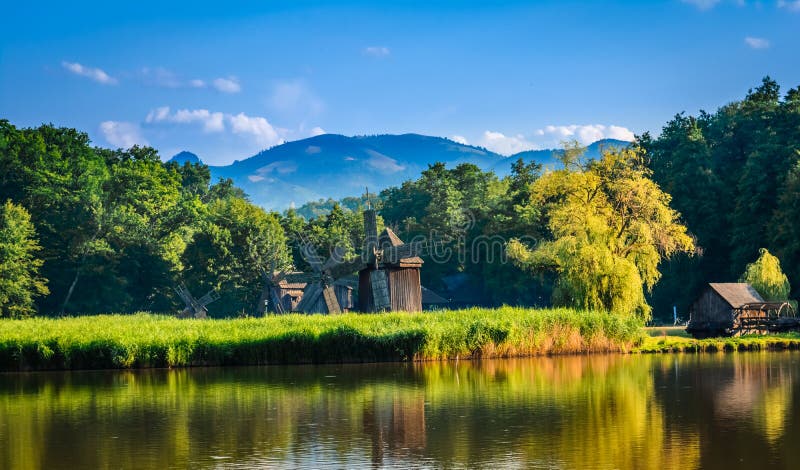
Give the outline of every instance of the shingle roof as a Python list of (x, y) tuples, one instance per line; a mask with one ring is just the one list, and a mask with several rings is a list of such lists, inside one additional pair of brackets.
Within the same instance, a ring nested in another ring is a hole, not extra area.
[(731, 307), (736, 308), (749, 303), (759, 303), (765, 301), (752, 286), (746, 283), (709, 283), (709, 286), (727, 302)]
[[(394, 247), (402, 245), (405, 243), (389, 228), (387, 226), (379, 236), (378, 241), (378, 245), (383, 248), (390, 246)], [(401, 259), (399, 264), (405, 267), (409, 267), (413, 265), (419, 265), (423, 264), (423, 260), (419, 256), (414, 256)]]

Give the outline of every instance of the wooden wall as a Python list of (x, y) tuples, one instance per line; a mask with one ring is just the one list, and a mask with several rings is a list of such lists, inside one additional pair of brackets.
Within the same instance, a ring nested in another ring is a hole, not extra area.
[[(386, 268), (389, 293), (391, 301), (391, 311), (422, 311), (420, 272), (419, 268), (393, 268)], [(359, 274), (359, 301), (358, 310), (364, 312), (374, 312), (374, 307), (370, 277), (370, 269), (363, 269)]]
[(692, 306), (691, 321), (699, 323), (711, 322), (720, 323), (733, 323), (733, 309), (724, 299), (711, 288), (707, 288), (700, 297), (696, 300)]

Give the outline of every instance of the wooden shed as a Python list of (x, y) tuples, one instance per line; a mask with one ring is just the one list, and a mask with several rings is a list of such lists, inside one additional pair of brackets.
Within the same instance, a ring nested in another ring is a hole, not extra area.
[[(359, 306), (361, 311), (370, 312), (381, 310), (375, 307), (373, 290), (374, 286), (371, 277), (372, 271), (380, 270), (385, 272), (390, 303), (388, 309), (392, 311), (422, 311), (422, 297), (420, 275), (420, 271), (423, 261), (419, 256), (409, 256), (394, 261), (386, 259), (379, 260), (375, 265), (370, 265), (359, 271)], [(379, 250), (401, 247), (405, 243), (389, 228), (385, 228), (378, 237), (377, 243)]]
[(726, 336), (750, 333), (765, 333), (771, 331), (784, 331), (796, 328), (798, 323), (794, 316), (794, 310), (788, 301), (766, 302), (752, 286), (746, 283), (710, 283), (690, 308), (690, 319), (686, 329), (694, 337)]

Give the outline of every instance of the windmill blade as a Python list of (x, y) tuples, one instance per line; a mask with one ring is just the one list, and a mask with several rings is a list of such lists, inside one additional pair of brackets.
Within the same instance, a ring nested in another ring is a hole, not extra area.
[(322, 270), (323, 262), (314, 245), (305, 235), (301, 235), (301, 239), (300, 250), (303, 257), (310, 265), (315, 272), (320, 273)]
[(322, 287), (320, 283), (314, 283), (308, 285), (304, 291), (303, 296), (300, 302), (297, 306), (296, 310), (301, 312), (310, 313), (310, 307), (314, 305), (319, 297), (322, 293)]
[(277, 272), (273, 271), (272, 272), (271, 284), (276, 285), (286, 278), (289, 273), (285, 270), (281, 270), (282, 271), (275, 273)]
[(360, 255), (349, 260), (336, 263), (328, 267), (326, 272), (335, 280), (350, 275), (367, 267), (367, 265)]
[(341, 309), (336, 295), (335, 288), (330, 285), (323, 288), (322, 293), (327, 309), (329, 314), (341, 313)]
[(181, 284), (174, 288), (175, 291), (185, 304), (187, 308), (191, 308), (194, 301), (193, 297), (191, 295), (185, 285), (185, 284), (181, 283)]
[(320, 274), (302, 273), (287, 273), (284, 277), (285, 280), (290, 283), (309, 283), (319, 281), (320, 277)]
[(201, 307), (205, 307), (210, 304), (217, 300), (222, 296), (213, 289), (196, 301)]
[(275, 287), (271, 287), (270, 290), (270, 299), (273, 304), (275, 312), (279, 314), (283, 314), (286, 313), (284, 307)]
[(379, 311), (389, 309), (391, 305), (388, 289), (388, 280), (385, 271), (381, 270), (375, 270), (370, 272), (370, 279), (372, 290), (373, 302), (374, 310)]

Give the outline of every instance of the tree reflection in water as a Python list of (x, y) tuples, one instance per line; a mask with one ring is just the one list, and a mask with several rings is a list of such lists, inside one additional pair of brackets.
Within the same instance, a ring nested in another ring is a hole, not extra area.
[(347, 466), (402, 467), (415, 466), (454, 467), (539, 466), (569, 468), (718, 468), (755, 467), (800, 468), (796, 443), (800, 437), (800, 392), (797, 369), (800, 354), (790, 352), (668, 356), (618, 355), (581, 356), (468, 362), (204, 369), (166, 371), (9, 374), (0, 376), (0, 467), (4, 468), (253, 466), (294, 467)]

